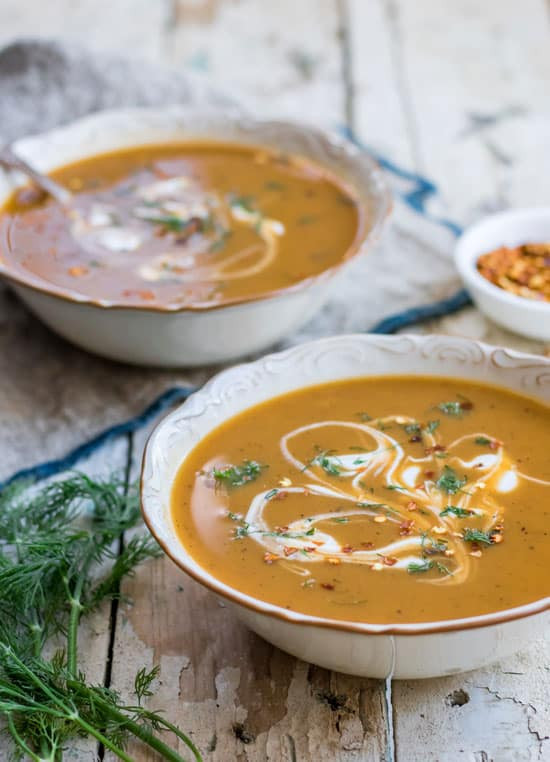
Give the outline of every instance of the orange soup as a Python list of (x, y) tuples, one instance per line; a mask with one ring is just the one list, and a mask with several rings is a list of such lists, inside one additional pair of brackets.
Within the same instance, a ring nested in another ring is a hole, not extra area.
[(420, 377), (382, 377), (341, 381), (295, 391), (247, 410), (215, 429), (196, 446), (181, 465), (172, 490), (172, 514), (179, 538), (192, 557), (206, 570), (225, 583), (256, 598), (284, 608), (326, 618), (371, 623), (406, 623), (439, 621), (485, 614), (539, 600), (549, 595), (550, 531), (550, 409), (538, 402), (502, 389), (461, 380)]
[(205, 307), (264, 296), (293, 286), (340, 263), (354, 249), (367, 220), (351, 188), (327, 170), (303, 158), (256, 148), (210, 143), (135, 148), (90, 158), (55, 171), (51, 177), (73, 191), (73, 199), (66, 207), (28, 188), (14, 194), (0, 212), (0, 255), (15, 273), (95, 299), (136, 306)]

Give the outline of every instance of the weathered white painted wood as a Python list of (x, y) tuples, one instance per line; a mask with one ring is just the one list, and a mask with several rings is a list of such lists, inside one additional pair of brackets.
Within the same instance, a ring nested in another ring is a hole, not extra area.
[(164, 37), (166, 25), (170, 17), (172, 6), (171, 0), (85, 0), (50, 0), (46, 3), (38, 3), (33, 0), (3, 0), (0, 4), (0, 45), (15, 38), (47, 38), (56, 37), (77, 45), (84, 45), (96, 50), (115, 52), (125, 55), (130, 52), (143, 58), (160, 61), (164, 58), (166, 49)]
[[(428, 0), (413, 4), (400, 0), (381, 0), (375, 4), (352, 2), (355, 18), (351, 58), (356, 86), (368, 79), (368, 56), (359, 42), (374, 17), (387, 28), (375, 38), (386, 42), (383, 55), (393, 63), (389, 69), (378, 69), (377, 88), (399, 94), (400, 111), (387, 105), (380, 113), (387, 126), (386, 150), (392, 155), (391, 145), (395, 134), (396, 150), (406, 154), (402, 147), (404, 123), (414, 168), (436, 179), (444, 195), (438, 210), (465, 223), (500, 206), (538, 204), (550, 194), (549, 176), (540, 170), (541, 156), (547, 155), (550, 139), (550, 115), (545, 90), (550, 61), (536, 50), (548, 36), (546, 9), (543, 2), (513, 3), (444, 3)], [(541, 760), (550, 758), (547, 699), (550, 688), (547, 642), (492, 668), (465, 676), (421, 683), (401, 682), (394, 687), (394, 703), (397, 759), (409, 762), (469, 760)], [(543, 351), (542, 345), (505, 332), (471, 309), (417, 329), (465, 335), (526, 350)], [(372, 104), (363, 98), (355, 103), (356, 127), (360, 137), (369, 140)], [(442, 253), (450, 257), (452, 241)], [(414, 222), (408, 235), (417, 238)]]
[[(544, 82), (548, 74), (548, 24), (542, 0), (470, 2), (355, 0), (264, 3), (259, 0), (118, 0), (111, 2), (54, 0), (41, 10), (33, 0), (4, 0), (0, 5), (0, 41), (19, 35), (57, 35), (71, 41), (205, 71), (254, 108), (334, 124), (352, 111), (361, 138), (394, 158), (431, 174), (444, 187), (446, 212), (467, 221), (487, 209), (504, 204), (539, 203), (549, 195), (547, 174), (539, 170), (550, 139)], [(379, 686), (311, 668), (284, 655), (243, 630), (214, 599), (163, 560), (144, 568), (127, 587), (135, 602), (118, 617), (114, 683), (127, 693), (136, 668), (161, 661), (161, 682), (155, 703), (189, 730), (210, 759), (381, 760), (385, 743)], [(183, 376), (126, 368), (91, 358), (54, 338), (3, 292), (1, 296), (0, 414), (4, 433), (0, 474), (62, 452), (91, 433), (142, 408), (160, 388)], [(548, 760), (548, 645), (496, 668), (446, 680), (398, 684), (394, 690), (398, 761)], [(448, 263), (449, 237), (420, 231), (412, 215), (402, 216), (390, 245), (407, 247), (408, 257), (428, 245), (441, 247), (440, 273), (453, 273)], [(526, 348), (541, 347), (497, 330), (472, 310), (430, 326)], [(311, 332), (357, 327), (343, 309), (337, 320), (313, 327)], [(85, 645), (99, 673), (105, 632)], [(343, 37), (352, 45), (349, 59), (336, 39), (339, 23), (338, 6), (347, 22)], [(415, 282), (422, 294), (429, 293), (429, 279), (418, 273)], [(489, 120), (468, 133), (471, 112)], [(464, 698), (458, 690), (467, 691), (470, 700), (462, 706), (449, 705)], [(340, 81), (348, 68), (347, 94)], [(398, 303), (400, 283), (397, 278), (393, 297)]]

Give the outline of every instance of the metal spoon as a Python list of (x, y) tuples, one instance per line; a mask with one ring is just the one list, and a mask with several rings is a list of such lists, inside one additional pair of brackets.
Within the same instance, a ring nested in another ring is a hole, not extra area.
[(65, 207), (72, 201), (72, 194), (65, 188), (57, 183), (47, 176), (39, 172), (13, 152), (12, 148), (8, 145), (0, 149), (0, 165), (9, 170), (16, 170), (25, 174), (33, 180), (35, 184), (55, 199), (59, 203)]

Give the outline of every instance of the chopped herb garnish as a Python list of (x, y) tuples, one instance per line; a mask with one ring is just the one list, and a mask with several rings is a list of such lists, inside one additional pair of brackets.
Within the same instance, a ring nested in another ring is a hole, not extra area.
[(227, 517), (233, 521), (239, 521), (242, 519), (242, 515), (241, 514), (237, 514), (230, 511), (227, 513)]
[(453, 505), (448, 505), (444, 510), (440, 512), (439, 516), (444, 517), (449, 515), (453, 515), (460, 518), (465, 518), (470, 517), (474, 515), (474, 511), (461, 508)]
[(407, 565), (407, 571), (410, 573), (420, 573), (428, 571), (434, 567), (434, 562), (425, 559), (420, 562), (412, 562)]
[(336, 517), (332, 518), (332, 520), (334, 523), (345, 524), (349, 523), (349, 518), (345, 517)]
[(231, 207), (239, 207), (246, 212), (251, 213), (257, 213), (257, 211), (254, 207), (254, 196), (233, 196), (230, 200)]
[(425, 531), (421, 533), (421, 546), (423, 553), (427, 555), (431, 555), (444, 552), (447, 548), (447, 540), (436, 540)]
[(361, 411), (356, 414), (362, 422), (367, 422), (372, 420), (372, 416), (371, 416), (367, 413), (363, 411)]
[(460, 491), (462, 491), (462, 488), (466, 483), (468, 479), (459, 477), (453, 469), (449, 466), (445, 465), (442, 474), (436, 482), (437, 488), (448, 494), (455, 494)]
[[(463, 397), (462, 400), (443, 402), (439, 403), (436, 407), (446, 415), (453, 417), (461, 417), (463, 413), (472, 409), (473, 405), (469, 400)], [(460, 397), (463, 395), (456, 395)]]
[(376, 509), (381, 508), (385, 508), (389, 507), (386, 504), (382, 503), (372, 503), (361, 501), (363, 502), (358, 502), (357, 501), (356, 506), (362, 508), (369, 508)]
[(274, 488), (265, 494), (264, 499), (267, 501), (273, 498), (279, 491), (278, 489)]
[(226, 246), (228, 238), (232, 236), (233, 232), (230, 230), (223, 230), (220, 234), (218, 238), (212, 242), (209, 248), (209, 253), (215, 253), (222, 250)]
[(385, 431), (393, 427), (391, 423), (385, 423), (381, 420), (378, 420), (376, 424), (377, 428), (381, 431)]
[(398, 485), (392, 484), (388, 485), (385, 485), (385, 489), (391, 490), (394, 491), (406, 491), (406, 488)]
[(438, 419), (429, 421), (424, 430), (426, 433), (431, 434), (439, 427), (440, 423)]
[(234, 535), (235, 539), (241, 539), (249, 535), (249, 530), (250, 526), (247, 522), (242, 522), (241, 526), (236, 527), (234, 531)]
[(263, 469), (268, 467), (260, 464), (255, 461), (245, 460), (241, 466), (232, 465), (222, 469), (213, 469), (212, 473), (217, 483), (223, 484), (229, 487), (239, 487), (257, 479)]
[(481, 446), (486, 446), (490, 445), (492, 440), (482, 436), (480, 436), (475, 438), (475, 443)]
[(327, 453), (331, 451), (324, 451), (312, 459), (309, 463), (307, 467), (311, 465), (319, 465), (328, 475), (335, 476), (339, 476), (341, 472), (341, 468), (334, 460), (336, 459), (328, 457)]
[(419, 435), (421, 432), (421, 427), (419, 423), (410, 423), (404, 425), (404, 429), (407, 434), (412, 435)]
[(479, 543), (487, 545), (493, 545), (493, 540), (491, 534), (477, 529), (466, 529), (463, 534), (463, 539), (468, 542), (472, 542)]

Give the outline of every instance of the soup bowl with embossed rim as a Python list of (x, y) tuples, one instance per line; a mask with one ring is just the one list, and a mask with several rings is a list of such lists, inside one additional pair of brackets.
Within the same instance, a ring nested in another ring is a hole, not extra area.
[[(130, 306), (107, 299), (95, 299), (48, 281), (28, 271), (14, 270), (0, 253), (0, 276), (9, 282), (28, 307), (56, 332), (81, 347), (114, 360), (157, 366), (194, 366), (227, 361), (265, 348), (277, 342), (311, 318), (337, 286), (340, 274), (374, 243), (391, 208), (391, 197), (381, 170), (373, 159), (343, 138), (316, 128), (288, 122), (255, 119), (235, 109), (171, 108), (136, 108), (101, 112), (47, 133), (18, 141), (13, 146), (15, 152), (42, 172), (47, 172), (84, 159), (117, 150), (152, 145), (158, 146), (197, 141), (210, 141), (272, 149), (303, 157), (330, 171), (350, 187), (365, 214), (366, 224), (358, 226), (353, 243), (335, 265), (286, 287), (216, 305), (148, 305)], [(0, 206), (4, 203), (16, 187), (9, 177), (0, 173)]]
[(406, 624), (371, 624), (312, 616), (266, 603), (220, 581), (190, 556), (178, 537), (171, 517), (170, 492), (180, 465), (198, 442), (222, 422), (250, 407), (290, 391), (325, 382), (369, 376), (424, 376), (447, 377), (490, 383), (534, 397), (545, 404), (550, 403), (550, 359), (490, 346), (467, 339), (438, 336), (398, 336), (350, 335), (311, 342), (220, 373), (160, 423), (150, 437), (144, 454), (141, 483), (142, 508), (146, 524), (166, 553), (182, 570), (226, 600), (252, 630), (282, 649), (298, 657), (327, 668), (351, 674), (383, 678), (391, 673), (397, 678), (422, 678), (447, 675), (478, 668), (515, 652), (545, 632), (550, 622), (550, 597), (511, 609), (462, 619)]

